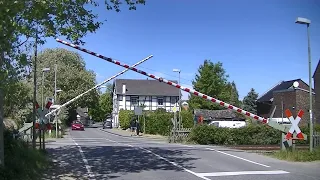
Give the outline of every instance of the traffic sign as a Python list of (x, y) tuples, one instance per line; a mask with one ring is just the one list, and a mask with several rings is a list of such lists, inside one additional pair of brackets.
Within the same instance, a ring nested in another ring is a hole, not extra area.
[[(40, 104), (36, 103), (36, 107), (38, 114), (37, 112), (39, 119), (39, 124), (48, 124), (48, 122), (49, 122), (47, 117), (45, 117), (45, 116), (49, 110), (49, 109), (52, 104), (52, 99), (48, 99), (47, 103), (45, 107), (46, 108), (42, 110), (39, 105)], [(37, 124), (36, 127), (37, 129)]]
[(175, 105), (172, 109), (173, 112), (176, 112), (177, 111), (177, 107)]
[(289, 130), (286, 135), (286, 139), (288, 140), (291, 139), (295, 131), (297, 134), (297, 138), (300, 139), (304, 139), (304, 136), (301, 131), (299, 127), (298, 126), (299, 123), (304, 113), (304, 111), (303, 110), (299, 110), (297, 117), (294, 119), (292, 114), (290, 110), (286, 108), (285, 113), (287, 117), (290, 121), (292, 125), (291, 126)]

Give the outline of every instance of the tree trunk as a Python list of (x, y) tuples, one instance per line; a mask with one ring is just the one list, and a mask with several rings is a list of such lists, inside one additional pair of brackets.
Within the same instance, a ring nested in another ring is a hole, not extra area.
[[(4, 108), (3, 110), (4, 102), (4, 92), (3, 90), (4, 84), (2, 84), (4, 82), (4, 78), (3, 80), (2, 78), (0, 82), (2, 82), (0, 85), (0, 165), (4, 166)], [(4, 57), (2, 52), (0, 52), (0, 77), (2, 73), (5, 72), (3, 68)]]

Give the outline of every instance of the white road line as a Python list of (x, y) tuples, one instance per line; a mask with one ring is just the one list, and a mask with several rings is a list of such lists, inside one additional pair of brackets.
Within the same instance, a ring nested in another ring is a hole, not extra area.
[(90, 166), (89, 165), (88, 160), (87, 160), (81, 147), (73, 138), (72, 140), (74, 143), (79, 149), (79, 151), (81, 155), (82, 159), (85, 164), (86, 169), (88, 174), (90, 178), (90, 179), (94, 180), (94, 175), (92, 171)]
[[(265, 167), (270, 168), (270, 166), (263, 164), (253, 161), (247, 159), (234, 155), (227, 153), (211, 148), (205, 148), (205, 149), (217, 152), (225, 155), (239, 159), (247, 162), (255, 164), (261, 166)], [(197, 148), (196, 147), (189, 145), (179, 144), (182, 146), (193, 148)], [(146, 149), (144, 150), (155, 155), (154, 153)], [(187, 171), (188, 170), (183, 168), (183, 167), (179, 166), (188, 172), (189, 170)], [(129, 147), (133, 147), (132, 145)], [(174, 162), (170, 162), (171, 164)], [(190, 174), (192, 172), (191, 170)], [(114, 135), (113, 133), (112, 135)], [(117, 136), (116, 134), (115, 136)], [(126, 145), (128, 145), (127, 143)], [(143, 147), (142, 149), (144, 149)], [(204, 178), (203, 176), (202, 178)], [(169, 160), (168, 161), (169, 163)]]
[(271, 166), (266, 165), (256, 162), (243, 158), (230, 154), (214, 149), (210, 148), (205, 148), (205, 149), (214, 151), (219, 153), (233, 157), (239, 159), (252, 163), (258, 165), (265, 167), (269, 167), (268, 168)]
[(120, 144), (121, 144), (131, 147), (135, 148), (139, 148), (145, 151), (154, 155), (160, 159), (161, 159), (179, 168), (200, 178), (206, 180), (210, 180), (210, 179), (203, 176), (199, 175), (196, 173), (181, 166), (176, 163), (169, 160), (149, 150), (141, 147), (136, 147), (130, 144), (121, 143), (116, 141), (112, 140), (106, 138), (106, 140)]
[(282, 174), (286, 174), (290, 173), (285, 171), (279, 170), (277, 171), (245, 171), (229, 172), (222, 172), (206, 173), (197, 173), (197, 175), (209, 177), (225, 176), (229, 176), (246, 175), (271, 175)]
[(161, 159), (179, 168), (184, 170), (185, 171), (198, 177), (205, 180), (210, 180), (210, 179), (203, 176), (198, 173), (196, 173), (179, 165), (178, 164), (167, 159), (147, 149), (140, 147), (139, 148), (145, 151), (154, 155), (160, 159)]

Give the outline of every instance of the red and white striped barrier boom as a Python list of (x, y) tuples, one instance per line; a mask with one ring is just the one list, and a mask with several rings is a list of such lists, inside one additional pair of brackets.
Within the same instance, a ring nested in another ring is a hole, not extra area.
[(221, 106), (225, 107), (254, 119), (260, 121), (265, 124), (268, 122), (267, 119), (264, 118), (249, 112), (217, 99), (209, 96), (202, 93), (182, 86), (176, 83), (169, 81), (165, 79), (146, 72), (130, 66), (126, 64), (122, 64), (122, 63), (109, 57), (104, 56), (99, 54), (83, 48), (71, 43), (58, 39), (56, 39), (56, 41), (63, 44), (68, 46), (79, 50), (97, 57), (105, 60), (114, 64), (118, 65), (136, 72), (149, 77), (157, 80), (180, 89), (184, 91), (192, 94), (212, 102), (220, 105)]

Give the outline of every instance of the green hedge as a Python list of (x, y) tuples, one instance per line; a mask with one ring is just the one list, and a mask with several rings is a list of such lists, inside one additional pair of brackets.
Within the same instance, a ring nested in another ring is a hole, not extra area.
[(254, 145), (261, 144), (259, 145), (276, 144), (280, 144), (280, 135), (281, 135), (279, 131), (272, 128), (264, 125), (258, 126), (248, 126), (241, 128), (219, 128), (214, 126), (204, 125), (198, 125), (190, 132), (189, 140), (201, 144), (207, 144), (230, 145)]
[(181, 113), (183, 128), (192, 128), (194, 126), (194, 122), (193, 113), (191, 111), (183, 110), (182, 109)]
[[(147, 134), (152, 134), (169, 135), (169, 133), (173, 125), (171, 121), (171, 118), (173, 118), (173, 113), (166, 112), (161, 109), (160, 109), (153, 112), (147, 112), (145, 113), (146, 131)], [(140, 120), (141, 128), (142, 132), (143, 130), (143, 116)]]
[(130, 110), (120, 110), (119, 115), (119, 122), (122, 129), (126, 129), (130, 128), (130, 121), (133, 116), (134, 116), (134, 112)]
[[(174, 113), (167, 112), (163, 109), (160, 108), (155, 111), (144, 111), (143, 116), (140, 116), (140, 122), (141, 132), (145, 131), (144, 130), (144, 119), (145, 117), (146, 127), (146, 133), (148, 134), (152, 134), (169, 135), (170, 132), (173, 126), (173, 125), (170, 119), (174, 117)], [(120, 110), (119, 115), (119, 120), (121, 128), (124, 129), (130, 128), (130, 121), (133, 116), (134, 116), (134, 112), (130, 110)], [(192, 128), (194, 125), (192, 112), (184, 110), (181, 112), (183, 127), (186, 128)], [(177, 119), (179, 114), (180, 113), (177, 113)]]
[[(197, 125), (192, 131), (189, 136), (189, 140), (201, 144), (206, 144), (229, 145), (274, 145), (280, 143), (281, 133), (280, 131), (266, 125), (251, 125), (241, 128), (219, 128), (214, 126), (204, 125)], [(309, 136), (309, 131), (308, 127), (301, 127), (302, 132)], [(296, 144), (308, 144), (310, 141), (296, 141)], [(316, 131), (320, 132), (320, 126), (316, 126), (315, 129)]]
[[(303, 126), (305, 127), (300, 127), (301, 131), (305, 134), (307, 135), (308, 139), (307, 141), (299, 141), (301, 140), (297, 141), (296, 140), (296, 144), (309, 144), (309, 140), (310, 130), (308, 126)], [(313, 128), (315, 128), (315, 131), (320, 132), (320, 125), (317, 125)]]

